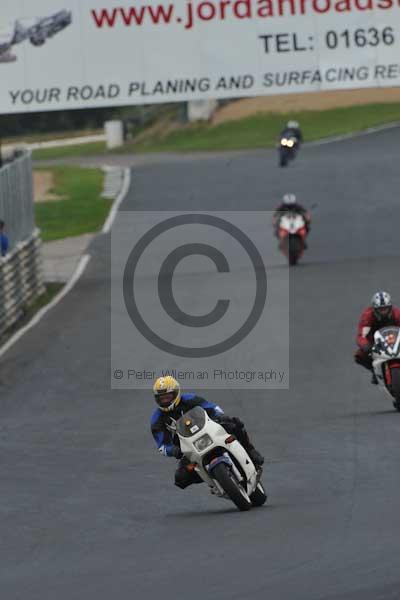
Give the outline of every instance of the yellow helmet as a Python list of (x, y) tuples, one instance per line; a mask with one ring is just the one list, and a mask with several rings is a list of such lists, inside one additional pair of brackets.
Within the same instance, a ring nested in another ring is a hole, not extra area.
[(158, 378), (154, 383), (153, 390), (156, 402), (162, 411), (167, 412), (171, 411), (179, 404), (181, 396), (180, 386), (177, 380), (173, 377), (168, 375), (168, 376)]

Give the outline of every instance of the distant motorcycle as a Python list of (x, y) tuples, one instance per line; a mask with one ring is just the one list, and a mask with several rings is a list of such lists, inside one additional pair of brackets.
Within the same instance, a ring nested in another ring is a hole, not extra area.
[(400, 412), (400, 327), (389, 326), (381, 329), (374, 334), (374, 343), (372, 350), (373, 369), (380, 386), (392, 399), (394, 407)]
[(289, 265), (296, 265), (303, 254), (306, 247), (307, 228), (305, 218), (301, 214), (293, 212), (289, 212), (281, 215), (278, 222), (278, 237), (280, 241), (279, 247), (283, 253), (288, 259)]
[(176, 433), (179, 439), (181, 450), (188, 463), (187, 468), (196, 472), (210, 488), (211, 493), (219, 497), (231, 500), (240, 511), (246, 511), (255, 506), (261, 506), (266, 502), (267, 496), (260, 480), (263, 469), (257, 470), (246, 451), (234, 436), (227, 433), (223, 426), (210, 419), (204, 409), (200, 407), (195, 407), (183, 415), (176, 423)]
[(293, 137), (285, 138), (287, 137), (282, 137), (280, 141), (279, 148), (279, 163), (282, 168), (288, 165), (289, 161), (294, 160), (298, 150), (299, 146), (299, 142), (297, 138)]

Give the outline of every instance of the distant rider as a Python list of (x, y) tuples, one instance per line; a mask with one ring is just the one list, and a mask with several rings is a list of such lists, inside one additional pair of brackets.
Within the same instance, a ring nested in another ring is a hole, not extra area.
[(383, 327), (392, 326), (396, 326), (400, 327), (400, 308), (392, 306), (392, 300), (390, 294), (384, 291), (379, 291), (372, 296), (371, 306), (365, 309), (362, 313), (359, 321), (357, 335), (357, 341), (358, 349), (354, 355), (355, 362), (372, 372), (372, 378), (371, 383), (377, 384), (378, 382), (372, 368), (372, 362), (371, 351), (374, 341), (374, 333)]
[(281, 203), (276, 209), (273, 216), (273, 225), (275, 230), (275, 234), (278, 238), (279, 222), (280, 218), (282, 215), (282, 213), (288, 212), (297, 213), (303, 216), (308, 234), (311, 226), (311, 215), (307, 209), (297, 201), (295, 194), (288, 193), (284, 195)]
[(9, 240), (6, 234), (5, 233), (5, 224), (3, 220), (0, 220), (0, 256), (4, 258), (7, 254), (9, 249)]
[(202, 480), (195, 471), (187, 469), (189, 462), (183, 457), (176, 432), (176, 422), (183, 414), (196, 406), (202, 407), (211, 419), (221, 424), (229, 434), (234, 435), (248, 453), (256, 468), (260, 468), (263, 463), (264, 459), (252, 444), (243, 423), (238, 418), (226, 416), (220, 407), (192, 393), (181, 393), (180, 386), (177, 380), (171, 376), (165, 376), (157, 379), (153, 387), (154, 396), (158, 407), (153, 414), (151, 420), (151, 430), (159, 451), (163, 456), (174, 457), (180, 460), (178, 468), (175, 473), (175, 485), (183, 489), (194, 483), (201, 483)]
[(287, 122), (285, 127), (282, 131), (280, 135), (280, 139), (285, 138), (295, 138), (298, 144), (303, 143), (303, 136), (298, 121), (291, 120)]

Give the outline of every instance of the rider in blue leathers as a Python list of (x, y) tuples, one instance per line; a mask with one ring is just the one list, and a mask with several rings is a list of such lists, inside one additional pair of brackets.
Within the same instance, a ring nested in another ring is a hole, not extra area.
[(178, 439), (176, 435), (176, 421), (186, 412), (196, 406), (202, 407), (207, 413), (210, 418), (220, 423), (227, 432), (235, 436), (248, 453), (257, 468), (261, 467), (264, 462), (263, 458), (251, 443), (244, 425), (240, 419), (233, 417), (228, 417), (219, 406), (192, 393), (181, 393), (179, 383), (171, 376), (157, 378), (153, 388), (155, 399), (158, 405), (151, 418), (151, 430), (159, 452), (165, 456), (174, 457), (181, 460), (175, 474), (175, 485), (183, 489), (194, 483), (202, 483), (201, 479), (195, 471), (187, 469), (188, 461), (182, 457)]

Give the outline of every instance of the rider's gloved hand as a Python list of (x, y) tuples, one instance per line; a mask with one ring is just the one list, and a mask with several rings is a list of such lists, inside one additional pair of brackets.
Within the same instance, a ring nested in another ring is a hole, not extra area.
[(175, 457), (177, 459), (181, 459), (183, 455), (180, 448), (178, 446), (174, 446), (171, 451), (171, 456)]
[(213, 417), (213, 420), (222, 426), (227, 426), (232, 425), (232, 418), (224, 414), (220, 414), (222, 415), (217, 415)]
[(360, 344), (359, 346), (360, 350), (361, 350), (366, 353), (370, 353), (371, 351), (371, 345), (369, 344)]
[(244, 428), (244, 424), (240, 419), (236, 417), (232, 417), (231, 419), (234, 424), (238, 429), (242, 429)]
[(386, 341), (382, 343), (382, 346), (385, 353), (392, 356), (393, 352), (392, 348)]
[(219, 415), (213, 419), (217, 422), (229, 432), (235, 435), (239, 435), (240, 430), (244, 429), (244, 424), (239, 418), (235, 417), (231, 417), (225, 414)]
[(370, 344), (364, 343), (366, 344), (359, 344), (358, 346), (361, 352), (363, 353), (370, 358), (372, 358), (372, 352), (380, 352), (380, 349), (379, 345), (375, 344)]

